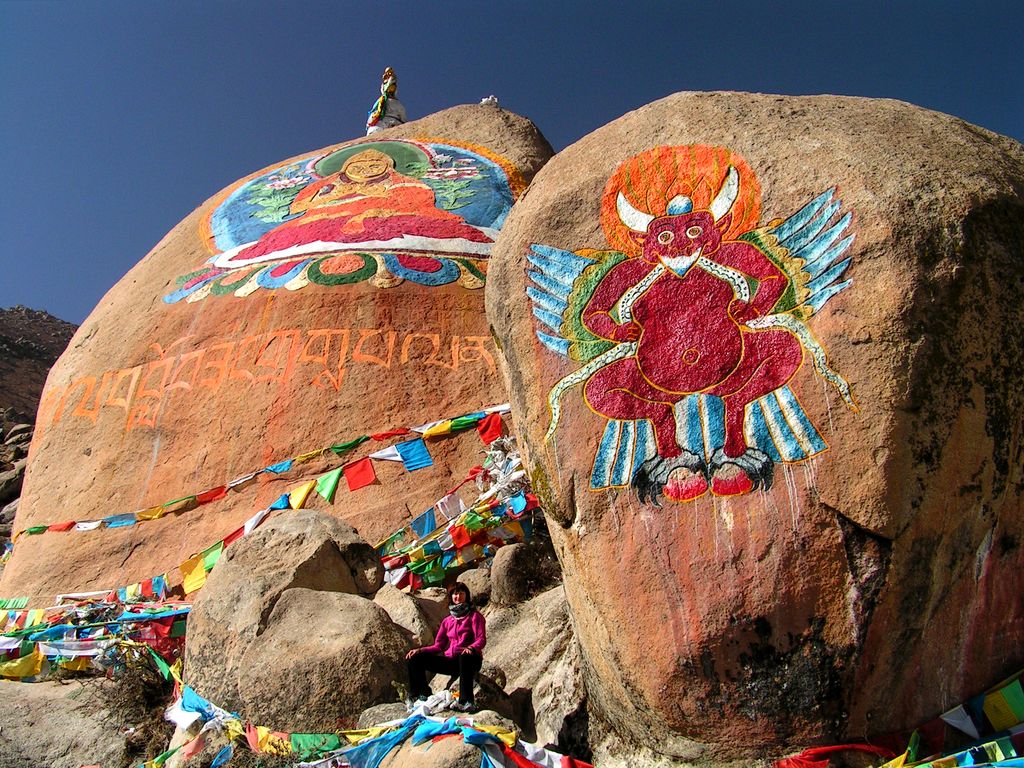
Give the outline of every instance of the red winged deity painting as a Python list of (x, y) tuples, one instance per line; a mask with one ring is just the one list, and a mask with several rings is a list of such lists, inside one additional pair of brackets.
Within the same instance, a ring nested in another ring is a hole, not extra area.
[(848, 286), (851, 213), (843, 213), (835, 188), (821, 193), (789, 217), (760, 225), (761, 186), (744, 159), (726, 148), (692, 145), (656, 148), (628, 160), (610, 178), (602, 199), (602, 225), (612, 249), (571, 252), (539, 244), (530, 247), (530, 295), (539, 340), (549, 349), (583, 365), (556, 383), (548, 395), (552, 418), (546, 439), (556, 435), (563, 396), (580, 383), (586, 406), (608, 420), (592, 469), (592, 489), (632, 487), (642, 501), (691, 501), (709, 492), (724, 497), (772, 487), (776, 464), (804, 461), (828, 448), (789, 385), (808, 357), (818, 376), (833, 385), (849, 408), (857, 410), (849, 385), (830, 365), (824, 348), (808, 325), (824, 305)]

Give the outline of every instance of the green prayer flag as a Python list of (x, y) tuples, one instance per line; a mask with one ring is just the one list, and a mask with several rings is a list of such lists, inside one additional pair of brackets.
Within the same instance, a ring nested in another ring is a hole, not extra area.
[(341, 748), (342, 744), (340, 737), (335, 734), (309, 734), (291, 733), (290, 738), (292, 749), (301, 760), (309, 760)]
[(339, 467), (317, 479), (315, 489), (317, 493), (331, 503), (333, 503), (336, 490), (342, 474), (343, 467)]
[(364, 435), (347, 442), (331, 446), (330, 448), (336, 455), (341, 455), (363, 443), (370, 439), (369, 435)]
[(456, 431), (474, 426), (481, 420), (481, 414), (472, 414), (458, 417), (451, 420), (451, 431)]
[(435, 565), (436, 558), (432, 559), (414, 561), (410, 561), (407, 566), (411, 572), (423, 575)]
[(25, 530), (25, 534), (28, 535), (40, 534), (44, 532), (48, 529), (49, 525), (42, 525), (38, 526), (34, 526), (30, 527)]
[(430, 586), (444, 583), (445, 577), (445, 569), (439, 565), (438, 561), (434, 560), (432, 564), (434, 566), (427, 571), (421, 574), (424, 585)]
[(147, 649), (153, 658), (154, 662), (164, 679), (168, 679), (170, 676), (170, 667), (159, 654), (156, 653), (151, 647), (147, 646)]
[(176, 638), (185, 636), (186, 632), (187, 622), (185, 619), (180, 619), (173, 622), (169, 636), (171, 638)]
[(463, 523), (467, 531), (476, 531), (487, 527), (487, 523), (484, 517), (471, 511), (466, 513)]
[(204, 569), (208, 572), (212, 569), (221, 556), (223, 549), (223, 539), (202, 552)]
[(1024, 721), (1024, 689), (1022, 689), (1020, 678), (1018, 678), (1000, 690), (1003, 696), (1014, 715), (1016, 715), (1019, 721)]

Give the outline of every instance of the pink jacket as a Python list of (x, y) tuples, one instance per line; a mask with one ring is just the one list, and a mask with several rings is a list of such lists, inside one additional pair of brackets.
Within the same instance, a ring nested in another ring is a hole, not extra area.
[(443, 652), (444, 657), (455, 658), (462, 649), (469, 648), (481, 656), (486, 640), (485, 619), (479, 611), (473, 610), (468, 614), (460, 619), (450, 615), (443, 619), (433, 644), (421, 649), (427, 652)]

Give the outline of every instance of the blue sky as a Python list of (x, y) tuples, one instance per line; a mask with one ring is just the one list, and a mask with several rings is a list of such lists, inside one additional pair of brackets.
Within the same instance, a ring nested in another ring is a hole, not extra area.
[(827, 93), (896, 98), (952, 114), (1000, 133), (1024, 140), (1023, 2), (738, 2), (692, 3), (618, 2), (370, 2), (176, 0), (172, 2), (0, 1), (0, 164), (7, 179), (0, 194), (0, 226), (6, 237), (0, 256), (0, 308), (22, 303), (79, 324), (105, 292), (174, 225), (209, 196), (239, 177), (286, 157), (361, 135), (384, 65), (394, 66), (400, 80), (399, 95), (411, 119), (495, 93), (503, 106), (533, 119), (557, 150), (629, 110), (676, 91), (725, 89), (793, 94)]

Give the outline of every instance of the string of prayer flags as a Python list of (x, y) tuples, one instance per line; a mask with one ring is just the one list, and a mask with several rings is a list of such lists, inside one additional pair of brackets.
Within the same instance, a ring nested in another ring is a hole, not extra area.
[(374, 468), (369, 456), (354, 462), (348, 464), (343, 467), (343, 472), (350, 491), (354, 491), (372, 484), (376, 482), (376, 477)]
[(490, 413), (481, 420), (477, 426), (478, 431), (484, 444), (489, 445), (501, 436), (502, 428), (502, 422), (501, 415), (497, 413)]
[(343, 467), (339, 467), (323, 475), (316, 480), (316, 492), (328, 502), (333, 503), (336, 492), (342, 473)]
[(407, 471), (413, 471), (432, 466), (433, 461), (422, 438), (400, 443), (394, 446), (401, 458), (401, 460)]

